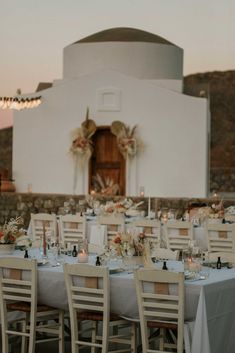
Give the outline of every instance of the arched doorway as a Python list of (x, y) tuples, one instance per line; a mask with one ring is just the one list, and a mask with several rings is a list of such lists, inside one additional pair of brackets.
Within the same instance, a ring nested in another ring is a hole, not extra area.
[(113, 183), (118, 185), (119, 189), (117, 194), (125, 195), (125, 171), (126, 173), (125, 161), (123, 157), (119, 151), (117, 146), (116, 137), (111, 133), (110, 126), (98, 127), (96, 132), (92, 138), (94, 151), (90, 160), (89, 169), (89, 191), (94, 190), (98, 192), (97, 187), (97, 174), (106, 185), (107, 180), (111, 184)]

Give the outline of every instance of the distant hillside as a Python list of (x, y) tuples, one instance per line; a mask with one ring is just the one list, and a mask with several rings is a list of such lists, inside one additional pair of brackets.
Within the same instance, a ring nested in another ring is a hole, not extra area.
[[(193, 91), (191, 87), (205, 87), (208, 91), (208, 95), (210, 100), (211, 118), (211, 167), (235, 167), (235, 71), (227, 71), (225, 72), (209, 72), (186, 76), (184, 80), (185, 93)], [(198, 94), (200, 95), (201, 88)]]
[(228, 192), (230, 191), (235, 192), (235, 71), (218, 72), (212, 72), (202, 73), (186, 76), (184, 79), (184, 93), (196, 96), (207, 96), (210, 102), (211, 118), (211, 158), (210, 162), (211, 174), (211, 189)]

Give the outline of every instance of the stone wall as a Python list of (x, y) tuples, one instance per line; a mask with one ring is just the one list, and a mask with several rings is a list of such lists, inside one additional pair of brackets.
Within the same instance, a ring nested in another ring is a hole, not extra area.
[(235, 191), (235, 168), (212, 168), (210, 172), (210, 187), (211, 191), (215, 190), (221, 192), (229, 192), (234, 193)]
[[(2, 193), (0, 196), (0, 225), (5, 224), (3, 223), (11, 218), (14, 217), (22, 216), (24, 220), (24, 225), (27, 229), (30, 219), (30, 213), (54, 213), (59, 214), (72, 213), (74, 214), (85, 210), (88, 206), (84, 195), (75, 196), (71, 195), (43, 194), (36, 194)], [(172, 209), (176, 210), (179, 218), (185, 210), (192, 206), (192, 204), (196, 205), (204, 204), (209, 205), (217, 201), (213, 198), (209, 199), (178, 199), (174, 198), (170, 199), (160, 198), (151, 198), (151, 208), (155, 213), (160, 209), (166, 208), (167, 210)], [(140, 208), (141, 210), (145, 210), (146, 214), (148, 209), (148, 198), (132, 198), (134, 202), (144, 201)], [(102, 204), (114, 198), (97, 196), (94, 200), (99, 200)], [(231, 205), (235, 205), (235, 199), (228, 199), (224, 201), (224, 206), (227, 207)], [(114, 200), (117, 201), (123, 199), (123, 197), (115, 197)]]

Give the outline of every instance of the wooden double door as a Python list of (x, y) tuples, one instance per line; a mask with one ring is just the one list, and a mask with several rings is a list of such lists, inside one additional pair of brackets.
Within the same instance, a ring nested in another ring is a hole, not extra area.
[(93, 177), (99, 175), (104, 182), (111, 179), (113, 183), (118, 184), (119, 188), (119, 195), (125, 195), (125, 180), (126, 166), (125, 159), (119, 151), (117, 144), (116, 136), (112, 134), (109, 127), (99, 127), (96, 132), (92, 137), (94, 150), (92, 156), (90, 160), (89, 171), (89, 191), (93, 190), (94, 186)]

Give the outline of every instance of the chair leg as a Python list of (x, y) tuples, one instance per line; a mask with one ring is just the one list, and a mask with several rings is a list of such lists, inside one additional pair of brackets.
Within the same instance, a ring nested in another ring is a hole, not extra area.
[[(30, 331), (29, 341), (28, 348), (28, 353), (35, 353), (35, 348), (36, 332), (36, 325), (35, 316), (34, 318), (30, 323), (29, 329)], [(29, 321), (27, 317), (27, 322)]]
[(162, 328), (160, 330), (160, 337), (159, 348), (162, 352), (164, 349), (164, 342), (165, 334), (165, 330), (166, 329)]
[[(27, 340), (25, 336), (22, 336), (21, 349), (21, 353), (26, 353), (27, 345)], [(22, 323), (22, 332), (26, 333), (27, 325), (27, 323), (25, 319)]]
[(135, 323), (131, 323), (131, 333), (130, 331), (131, 337), (131, 353), (135, 353), (137, 351), (136, 336), (136, 325)]
[(5, 325), (2, 324), (2, 353), (8, 353), (9, 351), (8, 335), (6, 333), (6, 329), (7, 329)]
[(108, 324), (104, 322), (105, 320), (103, 321), (102, 326), (102, 349), (101, 353), (107, 353), (108, 351), (109, 341), (108, 337), (109, 339), (109, 325), (106, 325)]
[[(74, 342), (78, 339), (77, 334), (78, 336), (78, 322), (74, 320), (72, 323), (70, 320), (71, 332), (71, 353), (77, 353), (79, 352), (78, 345)], [(72, 320), (72, 319), (73, 318), (69, 319)]]
[[(98, 323), (94, 321), (93, 323), (92, 321), (91, 336), (91, 342), (94, 343), (96, 342), (96, 338), (98, 329)], [(91, 353), (95, 353), (95, 347), (91, 347)]]
[(64, 313), (65, 312), (61, 311), (59, 313), (59, 353), (64, 353)]

